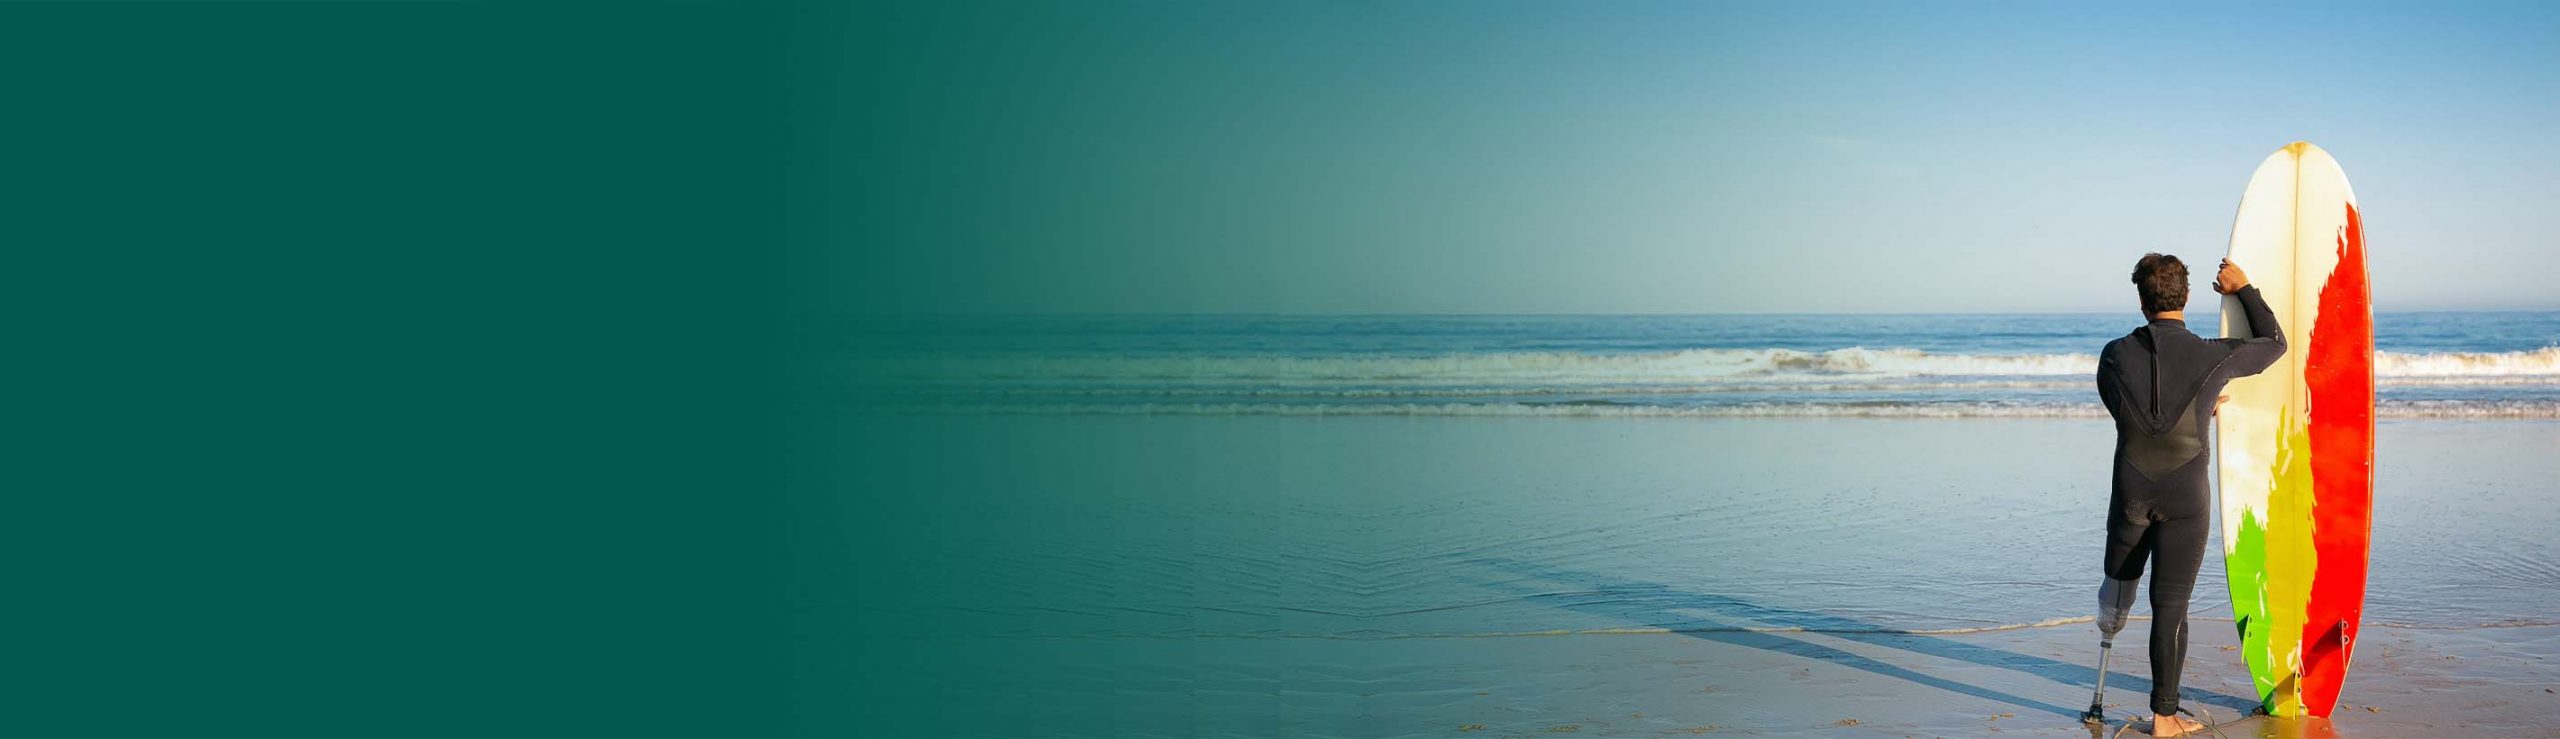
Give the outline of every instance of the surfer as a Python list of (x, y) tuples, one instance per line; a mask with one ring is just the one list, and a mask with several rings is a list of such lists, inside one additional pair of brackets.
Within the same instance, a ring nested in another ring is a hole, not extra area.
[(2270, 308), (2240, 268), (2225, 259), (2213, 284), (2216, 292), (2236, 297), (2258, 339), (2207, 339), (2190, 332), (2183, 321), (2190, 275), (2176, 256), (2153, 253), (2140, 258), (2131, 274), (2147, 324), (2104, 346), (2096, 376), (2097, 389), (2118, 428), (2098, 624), (2108, 641), (2123, 627), (2132, 604), (2136, 583), (2148, 563), (2153, 572), (2148, 596), (2154, 617), (2149, 636), (2154, 736), (2177, 736), (2204, 726), (2179, 714), (2178, 685), (2187, 643), (2186, 613), (2207, 543), (2211, 506), (2205, 433), (2227, 380), (2263, 372), (2284, 354), (2287, 344)]

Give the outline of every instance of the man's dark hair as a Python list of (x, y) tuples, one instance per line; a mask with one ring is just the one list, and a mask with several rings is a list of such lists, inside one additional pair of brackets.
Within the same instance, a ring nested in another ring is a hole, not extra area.
[(2139, 295), (2143, 311), (2148, 314), (2183, 310), (2187, 302), (2189, 289), (2189, 276), (2185, 265), (2175, 256), (2149, 252), (2137, 262), (2131, 277)]

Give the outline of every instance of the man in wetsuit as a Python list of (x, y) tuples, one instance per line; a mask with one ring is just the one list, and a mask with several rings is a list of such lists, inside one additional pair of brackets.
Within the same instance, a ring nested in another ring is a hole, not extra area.
[(2205, 339), (2189, 331), (2184, 322), (2189, 272), (2175, 256), (2153, 253), (2139, 259), (2132, 276), (2148, 323), (2107, 344), (2100, 356), (2095, 384), (2117, 427), (2098, 625), (2109, 641), (2124, 624), (2134, 598), (2134, 588), (2147, 563), (2153, 567), (2149, 598), (2154, 618), (2149, 635), (2154, 736), (2177, 736), (2202, 726), (2179, 715), (2178, 681), (2187, 645), (2186, 613), (2208, 539), (2211, 503), (2205, 433), (2227, 380), (2263, 372), (2283, 355), (2287, 344), (2270, 308), (2238, 267), (2224, 260), (2215, 281), (2215, 291), (2236, 297), (2258, 339)]

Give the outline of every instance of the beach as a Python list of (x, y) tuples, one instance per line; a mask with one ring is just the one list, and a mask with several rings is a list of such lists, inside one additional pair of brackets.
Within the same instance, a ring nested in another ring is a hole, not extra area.
[[(1785, 735), (1972, 736), (1993, 733), (2079, 735), (2098, 656), (2093, 611), (2112, 426), (2092, 418), (1700, 418), (1023, 414), (849, 414), (829, 439), (846, 451), (839, 483), (874, 491), (881, 505), (849, 519), (862, 579), (860, 689), (875, 733), (916, 735), (1319, 736)], [(2548, 538), (2560, 511), (2543, 501), (2560, 461), (2560, 422), (2415, 419), (2380, 423), (2373, 560), (2363, 641), (2331, 725), (2256, 720), (2229, 728), (2236, 735), (2559, 736), (2560, 626), (2548, 620), (2560, 555)], [(2184, 700), (2227, 722), (2256, 702), (2231, 624), (2217, 540), (2197, 584)], [(2147, 705), (2146, 619), (2121, 634), (2107, 683), (2108, 714), (2120, 723)], [(823, 697), (802, 707), (818, 715), (837, 709)]]

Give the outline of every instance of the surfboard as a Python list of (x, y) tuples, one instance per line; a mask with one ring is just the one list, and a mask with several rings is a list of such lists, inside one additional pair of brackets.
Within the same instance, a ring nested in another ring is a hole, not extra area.
[[(2268, 303), (2289, 346), (2281, 361), (2259, 375), (2231, 380), (2215, 426), (2221, 542), (2243, 651), (2266, 713), (2277, 716), (2328, 716), (2336, 704), (2357, 640), (2366, 583), (2371, 526), (2374, 435), (2373, 325), (2361, 214), (2343, 171), (2327, 151), (2298, 141), (2265, 158), (2248, 183), (2233, 229), (2227, 257), (2243, 269)], [(2234, 297), (2224, 297), (2221, 316), (2224, 337), (2259, 336)]]

